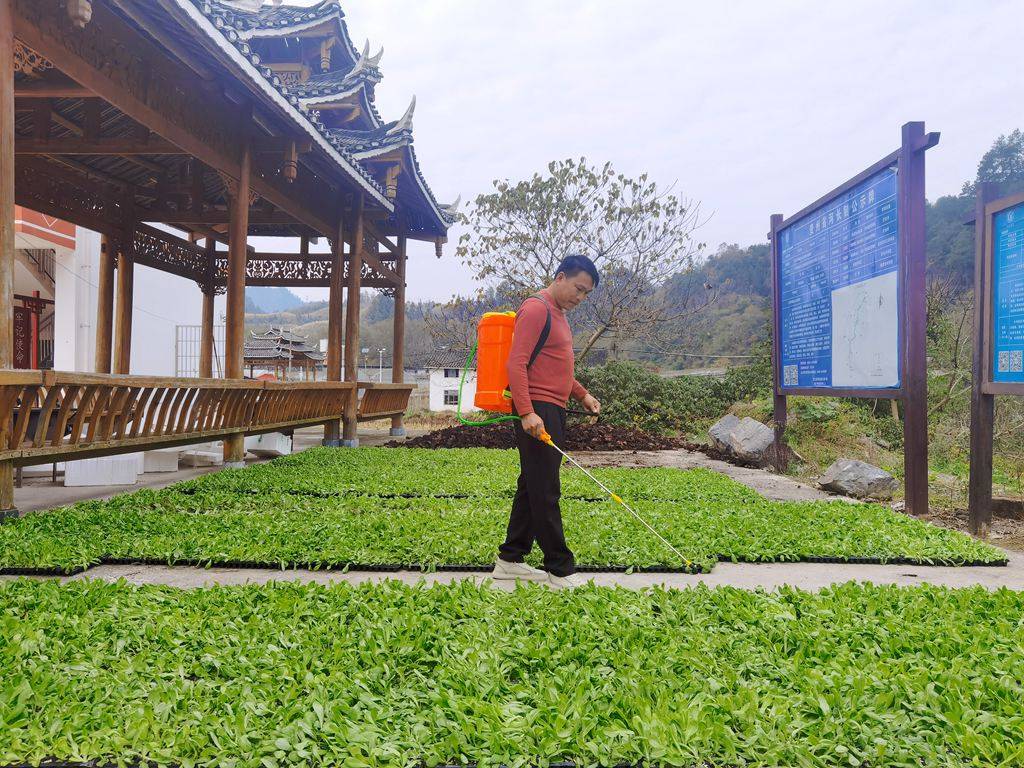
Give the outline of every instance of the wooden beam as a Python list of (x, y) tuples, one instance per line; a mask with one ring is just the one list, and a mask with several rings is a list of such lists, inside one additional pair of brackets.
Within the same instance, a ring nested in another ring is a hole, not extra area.
[[(69, 44), (70, 33), (64, 24), (59, 0), (11, 0), (17, 9), (15, 20), (17, 37), (51, 61), (58, 68), (139, 123), (147, 127), (215, 170), (234, 176), (240, 164), (243, 127), (253, 125), (235, 104), (205, 86), (204, 81), (172, 58), (109, 9), (105, 3), (94, 3), (93, 21), (82, 30), (75, 30), (73, 44)], [(253, 163), (252, 191), (319, 233), (331, 235), (338, 214), (333, 209), (338, 183), (355, 186), (355, 179), (345, 179), (341, 171), (325, 179), (317, 177), (312, 171), (301, 173), (292, 185), (279, 178), (277, 159), (264, 154)], [(133, 57), (146, 65), (146, 78), (139, 78), (135, 67), (110, 67), (110, 62), (115, 55), (120, 60)], [(325, 194), (325, 187), (334, 187), (329, 194)]]
[(87, 98), (95, 95), (90, 91), (67, 77), (60, 75), (45, 79), (32, 81), (23, 81), (15, 86), (15, 97), (20, 98)]
[(50, 138), (45, 140), (18, 137), (15, 147), (16, 154), (23, 155), (117, 155), (121, 156), (142, 155), (182, 155), (187, 153), (175, 144), (158, 138), (152, 138), (141, 140), (130, 137), (112, 137), (82, 138), (72, 137)]
[[(347, 303), (345, 317), (344, 340), (345, 381), (357, 382), (358, 377), (358, 359), (360, 339), (359, 328), (361, 259), (364, 254), (364, 235), (363, 198), (360, 193), (356, 200), (352, 237), (352, 250), (348, 273), (346, 292)], [(354, 447), (358, 445), (357, 428), (357, 407), (356, 398), (352, 397), (346, 406), (343, 424), (343, 444)]]
[(269, 136), (256, 138), (252, 141), (253, 153), (282, 153), (294, 143), (297, 154), (304, 154), (312, 151), (312, 140), (307, 138), (282, 136)]
[[(232, 219), (230, 225), (227, 285), (227, 307), (225, 353), (225, 378), (243, 378), (244, 308), (244, 297), (246, 281), (247, 241), (251, 168), (251, 157), (247, 143), (242, 146), (242, 156), (234, 195), (230, 199)], [(244, 435), (238, 434), (224, 438), (224, 457), (226, 465), (238, 467), (244, 465)]]
[[(400, 279), (395, 288), (393, 319), (392, 376), (392, 383), (404, 383), (404, 377), (405, 302), (406, 252), (407, 241), (403, 234), (398, 237), (399, 256), (396, 265), (396, 269)], [(396, 437), (404, 436), (405, 432), (402, 415), (392, 417), (390, 435)]]
[[(151, 222), (188, 224), (230, 224), (231, 214), (230, 210), (208, 209), (199, 214), (187, 207), (176, 209), (154, 207), (150, 209), (139, 209), (139, 215), (143, 220)], [(295, 217), (290, 214), (280, 211), (267, 212), (257, 208), (252, 208), (249, 213), (249, 224), (290, 224), (296, 221)]]
[(399, 247), (389, 241), (387, 237), (378, 226), (370, 222), (366, 222), (366, 231), (381, 244), (393, 256), (399, 254)]
[(101, 240), (101, 248), (98, 281), (97, 316), (95, 346), (95, 372), (107, 374), (111, 373), (112, 358), (111, 351), (112, 338), (115, 265), (115, 256), (111, 239), (104, 233)]

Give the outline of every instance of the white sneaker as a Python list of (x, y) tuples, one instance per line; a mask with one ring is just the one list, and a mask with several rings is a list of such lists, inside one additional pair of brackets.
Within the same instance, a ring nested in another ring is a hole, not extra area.
[(533, 581), (544, 581), (548, 576), (547, 572), (532, 567), (524, 563), (516, 563), (505, 561), (499, 557), (496, 561), (492, 574), (492, 578), (496, 580), (513, 580), (515, 579)]
[(575, 573), (565, 576), (558, 576), (548, 573), (548, 583), (554, 589), (572, 589), (580, 587), (592, 579), (585, 578), (579, 573)]

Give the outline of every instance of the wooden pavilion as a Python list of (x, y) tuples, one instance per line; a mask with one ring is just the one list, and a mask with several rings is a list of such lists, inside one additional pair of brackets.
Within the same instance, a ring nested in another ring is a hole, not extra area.
[(304, 380), (316, 380), (317, 370), (325, 364), (325, 354), (309, 343), (309, 338), (282, 328), (274, 327), (263, 333), (251, 332), (244, 345), (243, 356), (244, 366), (249, 369), (249, 378), (255, 378), (255, 369), (272, 371), (276, 378), (284, 380), (290, 378), (289, 372), (294, 369), (300, 371)]
[[(104, 241), (96, 323), (97, 372), (87, 374), (0, 370), (0, 407), (10, 414), (0, 433), (0, 510), (12, 508), (11, 474), (13, 466), (223, 437), (228, 464), (242, 461), (244, 435), (287, 425), (325, 423), (325, 443), (355, 445), (358, 419), (390, 416), (398, 433), (411, 386), (402, 384), (406, 247), (408, 239), (432, 241), (440, 252), (454, 209), (438, 204), (422, 175), (412, 145), (413, 104), (399, 120), (385, 123), (373, 105), (381, 55), (352, 45), (338, 0), (303, 8), (248, 0), (0, 0), (0, 219), (0, 369), (12, 368), (13, 207), (15, 203), (101, 233)], [(284, 384), (243, 381), (244, 286), (324, 286), (330, 288), (327, 382)], [(158, 379), (129, 376), (133, 277), (136, 264), (194, 280), (203, 295), (203, 340), (199, 379)], [(395, 296), (393, 384), (372, 386), (356, 382), (360, 287), (374, 287)], [(212, 379), (213, 295), (227, 291), (225, 379)], [(246, 243), (249, 234), (295, 238), (295, 253), (258, 253)], [(330, 242), (330, 254), (310, 254), (310, 244), (323, 236)], [(341, 383), (343, 335), (347, 380)]]

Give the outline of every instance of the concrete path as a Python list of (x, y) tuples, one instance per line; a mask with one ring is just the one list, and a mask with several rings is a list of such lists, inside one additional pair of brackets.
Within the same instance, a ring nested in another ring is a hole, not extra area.
[[(15, 505), (22, 514), (51, 509), (93, 499), (105, 499), (143, 489), (160, 489), (176, 483), (221, 470), (223, 466), (206, 466), (202, 467), (185, 467), (173, 472), (147, 473), (139, 475), (138, 481), (131, 485), (65, 487), (60, 480), (54, 484), (48, 475), (25, 476), (22, 487), (15, 489)], [(294, 432), (294, 450), (299, 451), (320, 444), (323, 436), (323, 428), (308, 428)], [(360, 429), (359, 438), (363, 446), (378, 446), (392, 440), (387, 429)], [(269, 460), (247, 454), (246, 465), (261, 463)], [(425, 430), (409, 429), (408, 436), (423, 434)]]
[[(709, 575), (639, 573), (633, 574), (613, 573), (583, 574), (599, 585), (639, 589), (652, 586), (679, 588), (700, 584), (713, 587), (726, 585), (740, 588), (773, 590), (786, 585), (812, 590), (850, 581), (910, 586), (925, 583), (954, 587), (983, 586), (993, 590), (1001, 587), (1024, 591), (1024, 553), (1009, 553), (1007, 567), (922, 567), (899, 565), (858, 565), (798, 563), (744, 564), (718, 563)], [(426, 574), (409, 571), (392, 573), (254, 569), (177, 567), (140, 565), (102, 565), (63, 580), (98, 579), (109, 581), (122, 579), (135, 584), (157, 584), (183, 588), (193, 588), (218, 584), (226, 585), (261, 584), (278, 581), (294, 581), (306, 583), (359, 583), (392, 579), (408, 583), (446, 583), (468, 579), (481, 583), (489, 577), (484, 573), (442, 572)], [(498, 588), (512, 589), (509, 582), (490, 582)]]
[(835, 500), (858, 504), (855, 500), (833, 495), (784, 475), (778, 475), (764, 469), (742, 467), (708, 457), (704, 453), (681, 450), (657, 451), (576, 452), (572, 455), (585, 466), (608, 467), (666, 467), (684, 469), (699, 467), (709, 469), (727, 476), (749, 487), (769, 499), (781, 501)]

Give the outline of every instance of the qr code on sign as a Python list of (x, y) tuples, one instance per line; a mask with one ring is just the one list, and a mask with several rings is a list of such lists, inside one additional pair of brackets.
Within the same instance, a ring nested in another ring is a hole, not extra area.
[(1024, 372), (1024, 351), (1020, 350), (1010, 351), (1009, 370), (1011, 372)]
[(1009, 372), (1010, 355), (1009, 351), (1001, 351), (998, 353), (997, 372)]
[(795, 365), (785, 365), (783, 371), (783, 386), (795, 386), (799, 384), (799, 366), (794, 364)]

